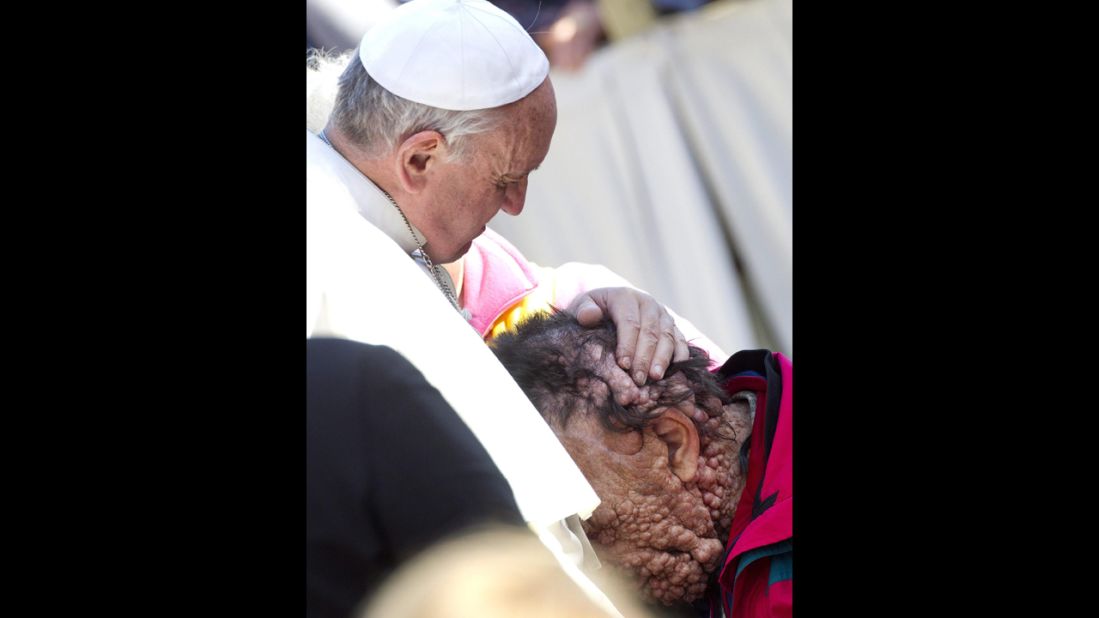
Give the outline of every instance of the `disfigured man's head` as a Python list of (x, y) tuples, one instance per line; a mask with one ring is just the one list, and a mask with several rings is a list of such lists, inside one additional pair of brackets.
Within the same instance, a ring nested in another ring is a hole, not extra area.
[(584, 527), (601, 557), (636, 576), (644, 592), (666, 605), (693, 601), (701, 597), (721, 557), (734, 510), (745, 481), (737, 455), (751, 428), (751, 402), (727, 396), (706, 368), (710, 362), (702, 350), (691, 346), (689, 359), (672, 365), (661, 380), (644, 385), (634, 403), (622, 407), (614, 399), (610, 384), (626, 384), (630, 379), (615, 361), (616, 334), (609, 322), (596, 329), (583, 328), (567, 313), (536, 316), (523, 323), (516, 332), (497, 336), (492, 345), (497, 356), (541, 413), (602, 500)]

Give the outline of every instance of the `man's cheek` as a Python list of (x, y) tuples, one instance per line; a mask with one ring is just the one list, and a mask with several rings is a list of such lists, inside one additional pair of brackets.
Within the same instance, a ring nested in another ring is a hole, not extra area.
[(608, 432), (604, 440), (609, 450), (622, 455), (635, 455), (640, 451), (643, 445), (643, 439), (641, 430), (633, 430), (621, 432)]

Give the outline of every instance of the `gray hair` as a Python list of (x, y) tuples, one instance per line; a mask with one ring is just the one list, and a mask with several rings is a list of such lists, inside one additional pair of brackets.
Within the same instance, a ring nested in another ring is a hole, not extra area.
[[(391, 151), (411, 135), (424, 130), (434, 130), (443, 135), (453, 159), (460, 159), (464, 153), (468, 136), (492, 130), (497, 126), (502, 114), (494, 109), (455, 111), (436, 108), (411, 101), (391, 93), (370, 77), (358, 57), (357, 50), (337, 57), (316, 55), (310, 60), (319, 82), (307, 85), (307, 126), (316, 125), (318, 117), (327, 116), (327, 110), (331, 110), (331, 122), (356, 146), (367, 156), (380, 157)], [(346, 66), (338, 80), (334, 101), (325, 94), (325, 76), (345, 62)]]

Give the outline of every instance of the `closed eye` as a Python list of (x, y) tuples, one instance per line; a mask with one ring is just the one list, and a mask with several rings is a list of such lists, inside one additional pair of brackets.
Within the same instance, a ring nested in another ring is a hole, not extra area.
[(506, 189), (508, 185), (518, 184), (524, 181), (534, 171), (539, 167), (535, 167), (529, 172), (522, 174), (502, 176), (497, 182), (496, 187), (501, 190)]

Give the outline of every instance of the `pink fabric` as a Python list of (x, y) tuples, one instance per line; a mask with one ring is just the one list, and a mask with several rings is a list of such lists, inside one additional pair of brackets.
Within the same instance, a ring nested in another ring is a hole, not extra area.
[(758, 494), (765, 497), (777, 492), (775, 504), (749, 524), (729, 554), (729, 561), (749, 550), (782, 541), (792, 536), (792, 434), (793, 415), (792, 410), (793, 382), (793, 371), (791, 362), (780, 353), (773, 353), (780, 366), (782, 385), (779, 418), (767, 463), (763, 486)]
[[(781, 379), (778, 420), (769, 452), (764, 460), (764, 450), (767, 398), (776, 394), (767, 388), (766, 377), (751, 375), (738, 375), (724, 384), (729, 393), (749, 389), (757, 394), (756, 415), (753, 427), (748, 475), (730, 530), (731, 547), (719, 575), (722, 604), (726, 604), (731, 595), (733, 606), (727, 614), (737, 618), (789, 617), (792, 613), (792, 578), (770, 583), (772, 556), (760, 556), (745, 565), (739, 564), (747, 552), (792, 539), (792, 426), (793, 368), (789, 359), (778, 353), (773, 353)], [(774, 503), (754, 517), (752, 512), (756, 499), (769, 501), (773, 495)]]
[[(780, 353), (773, 353), (778, 362), (782, 381), (779, 418), (763, 474), (750, 463), (746, 485), (731, 526), (730, 538), (739, 537), (726, 559), (724, 570), (742, 554), (753, 549), (785, 540), (792, 536), (792, 419), (793, 371), (791, 362)], [(763, 377), (734, 377), (729, 386), (730, 392), (747, 388), (757, 392), (757, 418), (753, 428), (752, 445), (753, 455), (763, 452), (763, 412), (766, 408), (766, 383)], [(753, 499), (756, 495), (765, 497), (777, 494), (773, 505), (753, 520), (750, 515)], [(759, 483), (759, 476), (763, 476), (763, 486), (757, 491), (749, 491)], [(732, 574), (728, 572), (723, 575), (730, 577), (730, 584)]]
[[(540, 267), (530, 262), (509, 242), (491, 229), (487, 229), (482, 235), (476, 238), (465, 258), (461, 299), (462, 306), (473, 314), (470, 323), (482, 337), (487, 336), (492, 325), (503, 313), (539, 286), (551, 286), (552, 303), (563, 310), (578, 296), (590, 290), (606, 287), (624, 287), (638, 289), (628, 281), (604, 266), (572, 262), (556, 268)], [(720, 364), (718, 360), (727, 358), (727, 354), (689, 322), (668, 308), (669, 312), (688, 342), (705, 350), (710, 356), (712, 369)]]
[(792, 579), (769, 583), (770, 567), (770, 558), (763, 558), (749, 564), (737, 578), (737, 583), (732, 595), (734, 604), (729, 615), (733, 618), (790, 618), (792, 614)]
[(539, 279), (535, 269), (522, 255), (519, 251), (501, 236), (487, 228), (484, 233), (475, 239), (470, 250), (465, 256), (461, 300), (462, 306), (473, 314), (470, 323), (482, 337), (486, 336), (491, 326), (501, 314), (537, 287)]

